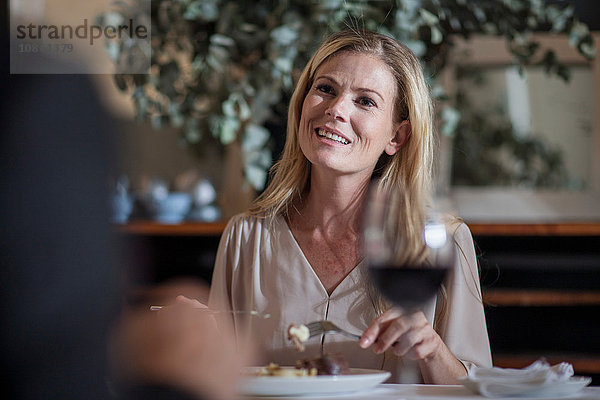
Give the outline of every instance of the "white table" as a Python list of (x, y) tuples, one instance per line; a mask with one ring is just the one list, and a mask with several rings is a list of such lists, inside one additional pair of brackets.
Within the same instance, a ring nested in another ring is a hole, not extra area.
[[(462, 386), (458, 385), (428, 385), (406, 384), (380, 384), (372, 390), (348, 394), (336, 394), (321, 396), (277, 397), (244, 397), (245, 400), (255, 399), (286, 400), (298, 399), (307, 400), (418, 400), (456, 400), (460, 399), (473, 400), (480, 400), (484, 399), (489, 400), (489, 398), (474, 394)], [(556, 398), (544, 397), (545, 400), (563, 399), (592, 400), (600, 400), (600, 386), (587, 387), (576, 395), (568, 397)], [(524, 397), (517, 400), (526, 400)], [(516, 400), (517, 398), (510, 398), (512, 400)], [(540, 400), (540, 398), (535, 398), (535, 400)], [(528, 400), (534, 400), (530, 398)]]

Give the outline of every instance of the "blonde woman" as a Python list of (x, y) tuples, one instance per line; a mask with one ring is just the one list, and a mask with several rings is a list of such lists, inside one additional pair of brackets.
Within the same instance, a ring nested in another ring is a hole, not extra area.
[[(349, 31), (334, 34), (320, 46), (303, 71), (292, 97), (289, 110), (286, 142), (281, 160), (273, 167), (271, 184), (248, 212), (231, 219), (222, 237), (216, 260), (209, 302), (210, 308), (260, 311), (272, 315), (267, 321), (234, 313), (234, 325), (239, 334), (252, 332), (263, 348), (265, 360), (285, 365), (294, 365), (297, 359), (316, 355), (321, 348), (327, 353), (342, 353), (352, 367), (383, 369), (392, 371), (392, 380), (444, 384), (455, 383), (472, 365), (491, 366), (491, 358), (477, 272), (477, 264), (471, 236), (466, 225), (457, 223), (455, 238), (458, 247), (455, 270), (443, 291), (419, 312), (407, 313), (386, 305), (366, 282), (361, 252), (359, 225), (361, 210), (367, 187), (375, 175), (381, 176), (381, 184), (396, 190), (407, 187), (408, 203), (402, 212), (401, 234), (412, 235), (416, 254), (420, 245), (414, 233), (422, 226), (430, 199), (432, 164), (432, 104), (419, 62), (407, 47), (388, 37), (368, 31)], [(345, 329), (362, 335), (360, 342), (351, 341), (339, 335), (328, 335), (322, 340), (309, 340), (306, 354), (299, 354), (287, 338), (287, 328), (292, 323), (306, 323), (327, 318)], [(407, 378), (408, 364), (418, 372)]]

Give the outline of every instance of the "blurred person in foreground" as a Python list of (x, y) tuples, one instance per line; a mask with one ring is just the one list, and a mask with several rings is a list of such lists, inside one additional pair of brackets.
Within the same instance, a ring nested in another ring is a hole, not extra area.
[[(106, 184), (111, 165), (109, 136), (114, 129), (96, 97), (94, 89), (85, 75), (9, 75), (6, 15), (0, 21), (0, 43), (3, 49), (0, 67), (0, 234), (0, 323), (1, 372), (3, 379), (3, 393), (12, 399), (105, 399), (109, 398), (226, 399), (232, 398), (242, 357), (235, 352), (231, 335), (217, 330), (213, 319), (197, 310), (184, 300), (158, 313), (143, 309), (122, 307), (124, 271), (118, 269), (124, 260), (116, 260), (109, 222)], [(190, 296), (197, 296), (203, 287), (194, 284), (195, 289)], [(180, 286), (172, 285), (173, 294), (182, 291)]]
[(161, 299), (175, 298), (175, 302), (160, 310), (149, 312), (146, 305), (129, 308), (123, 312), (112, 335), (111, 348), (113, 375), (117, 378), (117, 398), (128, 399), (143, 399), (147, 398), (225, 400), (236, 398), (240, 369), (251, 361), (252, 349), (246, 345), (245, 350), (237, 350), (234, 336), (224, 321), (216, 321), (217, 316), (205, 311), (207, 307), (188, 298), (206, 298), (206, 288), (193, 281), (177, 281), (172, 283), (163, 284), (154, 289), (162, 295), (153, 297), (153, 304), (166, 304)]
[[(411, 251), (419, 256), (423, 252), (420, 236), (432, 190), (433, 128), (432, 103), (419, 61), (406, 46), (389, 37), (366, 31), (348, 31), (332, 35), (317, 50), (303, 71), (291, 99), (288, 115), (287, 137), (281, 160), (274, 166), (271, 183), (248, 212), (231, 218), (224, 232), (217, 255), (209, 301), (210, 308), (242, 310), (252, 307), (257, 311), (272, 314), (268, 321), (244, 320), (242, 315), (234, 315), (235, 330), (242, 336), (247, 328), (259, 336), (268, 361), (290, 366), (302, 357), (287, 338), (287, 328), (292, 324), (327, 319), (351, 332), (363, 332), (359, 343), (338, 335), (327, 335), (320, 343), (308, 342), (313, 352), (341, 353), (352, 367), (388, 370), (392, 373), (392, 381), (453, 384), (473, 366), (491, 366), (491, 357), (472, 237), (467, 226), (457, 220), (454, 225), (457, 254), (451, 277), (435, 299), (416, 312), (407, 313), (388, 304), (367, 281), (360, 242), (360, 219), (367, 188), (374, 177), (381, 177), (381, 184), (399, 192), (407, 189), (408, 207), (399, 210), (398, 234), (412, 238)], [(416, 369), (416, 374), (407, 378), (403, 371)]]

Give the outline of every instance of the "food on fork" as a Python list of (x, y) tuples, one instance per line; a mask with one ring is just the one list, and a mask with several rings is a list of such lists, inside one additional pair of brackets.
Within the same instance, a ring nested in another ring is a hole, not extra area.
[(292, 323), (288, 328), (288, 339), (291, 340), (298, 351), (301, 352), (305, 350), (304, 342), (306, 342), (309, 338), (309, 330), (306, 326), (302, 324), (298, 325)]

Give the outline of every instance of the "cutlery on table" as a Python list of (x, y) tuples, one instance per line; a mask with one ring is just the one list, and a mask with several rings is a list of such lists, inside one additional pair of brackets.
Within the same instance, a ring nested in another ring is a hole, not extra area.
[[(353, 334), (342, 329), (333, 323), (329, 321), (325, 320), (315, 321), (304, 325), (309, 329), (309, 338), (317, 336), (328, 333), (338, 333), (355, 340), (360, 340), (361, 335)], [(396, 340), (391, 346), (395, 346), (399, 343)], [(379, 340), (377, 338), (376, 342)]]
[[(196, 310), (209, 313), (216, 314), (222, 313), (241, 314), (246, 314), (256, 316), (261, 318), (266, 319), (270, 318), (270, 314), (266, 313), (262, 313), (254, 310), (216, 310), (205, 308), (197, 308)], [(150, 305), (150, 311), (157, 311), (167, 307), (166, 306), (160, 305)]]
[(362, 337), (359, 335), (353, 334), (342, 329), (333, 323), (329, 321), (326, 320), (316, 321), (304, 325), (309, 329), (309, 338), (320, 335), (328, 333), (338, 333), (352, 339), (358, 340)]

